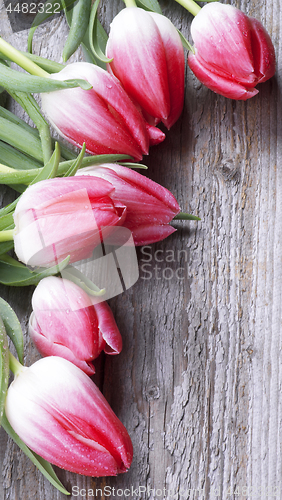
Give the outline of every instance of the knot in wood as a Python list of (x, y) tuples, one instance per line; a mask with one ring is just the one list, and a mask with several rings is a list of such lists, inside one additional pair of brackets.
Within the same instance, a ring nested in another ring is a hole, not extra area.
[(156, 385), (149, 385), (145, 391), (145, 396), (148, 401), (154, 399), (158, 399), (160, 395), (160, 390), (158, 386)]

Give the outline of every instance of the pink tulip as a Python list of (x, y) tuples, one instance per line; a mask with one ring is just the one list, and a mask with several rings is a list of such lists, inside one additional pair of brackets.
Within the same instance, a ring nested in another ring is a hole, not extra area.
[(156, 122), (161, 120), (168, 129), (176, 122), (182, 111), (184, 99), (184, 53), (180, 37), (175, 27), (166, 17), (156, 13), (152, 13), (136, 7), (130, 7), (122, 10), (112, 21), (106, 52), (107, 56), (114, 59), (108, 66), (109, 70), (120, 80), (126, 91), (141, 107), (146, 115), (151, 115)]
[(202, 83), (215, 92), (231, 99), (246, 100), (259, 93), (255, 86), (259, 83), (264, 82), (273, 76), (275, 72), (275, 54), (273, 45), (267, 32), (259, 21), (246, 15), (235, 7), (217, 2), (205, 5), (192, 21), (191, 32), (195, 46), (195, 53), (188, 56), (188, 64), (196, 76)]
[(62, 358), (50, 356), (41, 359), (28, 368), (23, 367), (9, 387), (7, 394), (5, 409), (7, 417), (11, 425), (22, 440), (35, 452), (53, 464), (67, 470), (88, 476), (113, 476), (125, 471), (130, 467), (133, 453), (131, 440), (125, 428), (114, 413), (105, 399), (91, 379), (82, 371), (72, 363)]
[(159, 241), (172, 234), (175, 230), (169, 223), (180, 210), (180, 208), (174, 196), (165, 188), (134, 170), (115, 164), (106, 164), (102, 166), (85, 167), (79, 170), (79, 176), (88, 175), (108, 181), (114, 186), (115, 190), (111, 196), (115, 204), (118, 201), (127, 207), (126, 217), (122, 225), (130, 230), (133, 235), (135, 245), (144, 245)]
[(164, 140), (165, 136), (160, 130), (146, 124), (142, 116), (116, 78), (97, 66), (84, 62), (77, 62), (66, 66), (63, 70), (50, 76), (59, 80), (78, 78), (86, 80), (94, 87), (88, 91), (80, 88), (62, 90), (41, 94), (43, 111), (59, 134), (73, 144), (80, 147), (85, 143), (87, 152), (94, 154), (105, 154), (109, 153), (130, 155), (137, 160), (141, 160), (143, 155), (147, 155), (150, 143), (156, 144)]
[(74, 283), (68, 280), (53, 276), (42, 279), (33, 293), (32, 302), (33, 311), (29, 323), (29, 333), (37, 349), (42, 356), (60, 356), (72, 362), (89, 375), (95, 374), (95, 370), (92, 361), (99, 356), (102, 350), (109, 354), (117, 354), (121, 352), (122, 346), (122, 339), (109, 306), (104, 302), (94, 305), (89, 295)]
[(94, 247), (100, 244), (101, 228), (103, 228), (103, 236), (114, 226), (123, 224), (126, 214), (126, 207), (117, 200), (113, 201), (114, 186), (102, 179), (86, 179), (82, 177), (57, 178), (45, 180), (28, 187), (21, 197), (14, 212), (15, 232), (14, 241), (15, 251), (19, 260), (32, 266), (47, 266), (54, 265), (70, 255), (70, 263), (89, 257)]

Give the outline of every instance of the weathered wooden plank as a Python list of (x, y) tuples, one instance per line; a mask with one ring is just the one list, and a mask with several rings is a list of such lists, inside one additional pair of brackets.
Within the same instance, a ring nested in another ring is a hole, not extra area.
[[(132, 466), (129, 472), (116, 478), (92, 479), (61, 471), (57, 472), (66, 487), (89, 490), (85, 498), (91, 498), (91, 491), (109, 486), (113, 498), (118, 490), (143, 487), (155, 490), (139, 496), (147, 499), (164, 498), (157, 489), (170, 489), (170, 498), (243, 498), (247, 496), (244, 486), (259, 499), (261, 490), (277, 486), (280, 496), (281, 458), (281, 258), (282, 253), (281, 216), (282, 179), (281, 174), (281, 49), (280, 18), (281, 2), (247, 1), (232, 3), (262, 21), (270, 33), (276, 47), (278, 70), (275, 78), (260, 86), (260, 94), (245, 103), (232, 101), (214, 94), (200, 85), (187, 68), (185, 106), (182, 117), (167, 135), (166, 142), (152, 149), (146, 161), (149, 166), (148, 175), (168, 188), (175, 194), (183, 209), (201, 215), (202, 223), (176, 223), (179, 231), (166, 240), (139, 251), (140, 279), (134, 287), (110, 302), (124, 339), (123, 351), (119, 356), (103, 359), (100, 366), (104, 394), (132, 437), (135, 452)], [(2, 500), (35, 498), (52, 500), (62, 498), (1, 432)], [(59, 60), (68, 28), (61, 17), (39, 29), (35, 37), (34, 52)], [(2, 287), (1, 294), (16, 309), (26, 333), (32, 291), (8, 290)], [(188, 38), (191, 17), (179, 6), (166, 2), (163, 9)], [(1, 3), (1, 34), (20, 48), (26, 43), (26, 33), (12, 34)], [(104, 2), (100, 10), (100, 18), (107, 31), (111, 20), (122, 6), (121, 2)], [(26, 337), (26, 363), (30, 365), (38, 356)], [(3, 204), (8, 202), (10, 191), (3, 190)], [(230, 485), (233, 492), (238, 488), (239, 495), (227, 496)], [(96, 497), (102, 498), (98, 490)]]

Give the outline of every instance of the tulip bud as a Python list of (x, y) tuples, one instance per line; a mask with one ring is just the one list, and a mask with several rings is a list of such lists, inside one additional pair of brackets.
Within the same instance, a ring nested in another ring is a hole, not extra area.
[(82, 371), (72, 363), (60, 357), (51, 356), (39, 360), (29, 367), (21, 370), (9, 387), (6, 399), (5, 409), (8, 420), (15, 431), (26, 445), (43, 458), (53, 464), (69, 471), (89, 476), (113, 476), (125, 471), (130, 467), (133, 453), (131, 440), (125, 428), (114, 413), (105, 399), (91, 379)]
[(188, 56), (188, 62), (189, 66), (198, 79), (211, 90), (228, 98), (240, 100), (246, 100), (259, 93), (255, 86), (259, 83), (264, 82), (273, 76), (275, 72), (275, 54), (273, 45), (267, 32), (259, 21), (246, 15), (235, 7), (216, 2), (205, 5), (192, 21), (191, 32), (195, 47), (195, 53)]
[(132, 169), (114, 164), (105, 164), (102, 166), (96, 166), (83, 168), (78, 171), (80, 176), (86, 175), (109, 181), (114, 186), (115, 190), (111, 195), (114, 203), (118, 201), (127, 206), (126, 218), (122, 225), (131, 230), (135, 245), (147, 245), (161, 240), (172, 234), (176, 229), (168, 224), (180, 210), (180, 208), (174, 196), (167, 189)]
[(111, 196), (115, 188), (107, 181), (100, 179), (86, 179), (82, 177), (55, 178), (42, 181), (29, 186), (21, 196), (14, 213), (15, 231), (14, 241), (15, 251), (19, 260), (32, 266), (46, 266), (55, 265), (70, 254), (70, 262), (74, 262), (90, 256), (93, 250), (100, 242), (102, 227), (104, 236), (109, 232), (113, 226), (121, 225), (126, 216), (126, 207), (118, 201), (114, 202)]
[(58, 80), (77, 78), (86, 80), (92, 85), (92, 89), (88, 90), (77, 88), (41, 94), (42, 108), (51, 123), (60, 135), (73, 144), (80, 147), (85, 143), (87, 152), (94, 154), (123, 154), (132, 156), (136, 160), (141, 160), (143, 155), (147, 155), (152, 137), (155, 144), (164, 140), (165, 136), (162, 132), (154, 127), (148, 128), (143, 118), (117, 79), (99, 67), (85, 62), (77, 62), (66, 66), (61, 72), (49, 76)]
[(106, 51), (107, 57), (114, 59), (108, 64), (108, 68), (121, 82), (126, 91), (141, 107), (146, 114), (152, 117), (156, 122), (162, 121), (168, 129), (176, 122), (182, 111), (184, 99), (184, 53), (180, 37), (176, 29), (169, 19), (157, 13), (152, 13), (136, 7), (130, 7), (122, 10), (112, 21)]
[(87, 293), (74, 283), (68, 280), (52, 276), (40, 281), (33, 294), (32, 301), (33, 310), (29, 322), (29, 333), (37, 349), (42, 356), (60, 356), (72, 362), (87, 374), (92, 375), (95, 371), (92, 361), (99, 356), (102, 350), (109, 354), (119, 354), (122, 347), (122, 339), (111, 311), (106, 302), (94, 305)]

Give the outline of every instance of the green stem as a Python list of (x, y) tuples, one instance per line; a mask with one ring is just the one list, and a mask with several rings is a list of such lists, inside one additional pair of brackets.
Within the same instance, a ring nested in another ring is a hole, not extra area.
[(9, 350), (9, 366), (14, 375), (18, 375), (18, 374), (26, 369), (13, 355)]
[(194, 16), (195, 16), (200, 12), (201, 8), (194, 0), (176, 0), (176, 2), (177, 2), (181, 5)]
[(187, 213), (183, 213), (181, 212), (175, 216), (173, 220), (195, 220), (199, 221), (202, 220), (198, 217)]
[(4, 242), (11, 241), (14, 239), (14, 229), (12, 229), (8, 230), (0, 231), (0, 242)]
[(62, 70), (65, 66), (65, 65), (50, 60), (34, 54), (31, 54), (27, 52), (20, 51), (21, 53), (22, 54), (37, 65), (41, 67), (41, 69), (47, 71), (48, 75), (51, 73), (57, 73)]
[(22, 92), (10, 92), (9, 93), (13, 99), (17, 101), (23, 108), (29, 116), (36, 126), (39, 132), (40, 137), (41, 141), (42, 151), (44, 164), (48, 163), (52, 155), (52, 144), (49, 126), (46, 121), (41, 114), (40, 109), (37, 103), (31, 94)]
[[(19, 184), (20, 183), (28, 185), (38, 176), (40, 175), (43, 170), (43, 167), (26, 170), (20, 170), (13, 168), (7, 166), (0, 163), (0, 184), (11, 185)], [(106, 163), (115, 162), (119, 161), (124, 158), (125, 155), (98, 155), (94, 156), (85, 157), (82, 159), (80, 167), (84, 167)], [(58, 177), (65, 175), (69, 169), (74, 167), (74, 162), (77, 160), (67, 160), (59, 163), (57, 173)]]
[(124, 0), (124, 2), (127, 8), (128, 7), (137, 7), (135, 0)]
[[(10, 111), (0, 106), (0, 118), (2, 117), (11, 122), (21, 126), (28, 132), (38, 139), (39, 136), (39, 131), (35, 128), (32, 127), (13, 113)], [(69, 149), (59, 141), (57, 141), (60, 145), (61, 153), (62, 157), (67, 160), (75, 159), (76, 155)], [(52, 147), (56, 146), (55, 145), (55, 141), (56, 140), (52, 139)], [(1, 150), (0, 152), (0, 158), (1, 156)], [(3, 162), (3, 157), (2, 160)]]
[(0, 36), (0, 52), (6, 56), (11, 60), (17, 64), (29, 73), (36, 76), (45, 77), (49, 77), (50, 75), (36, 64), (7, 42)]

